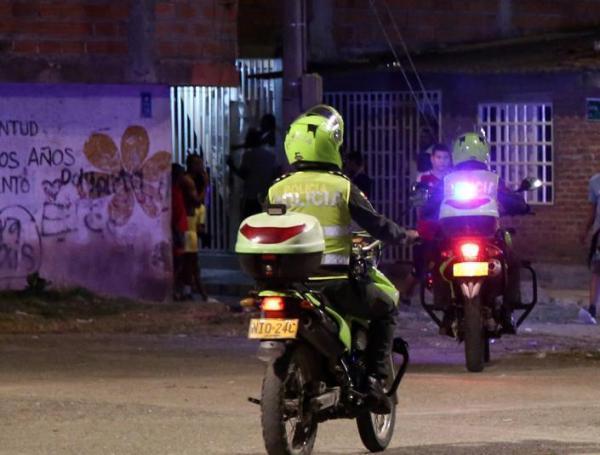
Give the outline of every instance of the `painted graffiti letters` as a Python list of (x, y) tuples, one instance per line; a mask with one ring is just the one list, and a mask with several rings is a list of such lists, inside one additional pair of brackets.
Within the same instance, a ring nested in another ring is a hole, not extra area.
[(26, 176), (18, 175), (12, 175), (8, 176), (0, 176), (0, 194), (11, 194), (18, 195), (25, 194), (29, 193), (31, 189), (31, 185), (29, 181)]
[(113, 174), (109, 174), (93, 171), (85, 171), (81, 168), (77, 173), (68, 168), (61, 169), (60, 182), (61, 185), (73, 184), (78, 190), (81, 197), (94, 199), (108, 196), (120, 193), (130, 193), (134, 191), (143, 190), (144, 179), (141, 171), (131, 172), (122, 169), (118, 172)]
[(37, 135), (39, 131), (39, 127), (36, 121), (32, 121), (12, 120), (0, 120), (0, 136), (28, 136), (32, 137)]
[(33, 217), (24, 207), (18, 206), (10, 206), (0, 210), (0, 279), (25, 277), (29, 274), (38, 270), (40, 265), (41, 257), (41, 241), (39, 233)]
[(16, 169), (20, 165), (16, 151), (6, 151), (0, 150), (0, 169)]
[(46, 201), (43, 206), (42, 223), (42, 236), (63, 236), (68, 233), (76, 230), (75, 224), (76, 220), (76, 204), (70, 203), (71, 202), (61, 203), (52, 202)]
[(75, 162), (75, 158), (73, 149), (68, 147), (62, 148), (54, 148), (47, 146), (40, 147), (32, 147), (27, 162), (27, 166), (37, 165), (38, 166), (44, 165), (53, 166), (72, 166)]
[(149, 120), (139, 117), (139, 86), (108, 89), (104, 86), (64, 85), (57, 87), (44, 85), (14, 84), (3, 88), (0, 106), (0, 289), (19, 289), (26, 285), (27, 276), (36, 272), (58, 287), (82, 286), (106, 294), (161, 298), (169, 291), (172, 272), (169, 226), (172, 155), (168, 88), (151, 90), (161, 94), (155, 117)]
[(89, 231), (96, 233), (102, 233), (104, 229), (104, 226), (106, 223), (105, 217), (102, 210), (103, 206), (100, 202), (96, 201), (92, 201), (89, 205), (88, 211), (83, 218), (85, 226)]

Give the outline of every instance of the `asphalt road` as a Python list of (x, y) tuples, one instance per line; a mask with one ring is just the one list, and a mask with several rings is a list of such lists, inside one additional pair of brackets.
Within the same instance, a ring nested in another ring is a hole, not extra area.
[[(0, 335), (0, 454), (264, 454), (259, 419), (259, 407), (248, 402), (246, 397), (259, 395), (263, 365), (253, 357), (256, 345), (239, 336), (125, 335), (72, 334), (68, 335)], [(468, 374), (463, 367), (462, 347), (435, 334), (430, 324), (419, 323), (406, 333), (412, 347), (413, 362), (401, 387), (395, 435), (387, 454), (600, 454), (600, 327), (540, 326), (495, 344), (491, 351), (495, 359), (483, 374)], [(356, 454), (364, 452), (353, 421), (335, 421), (320, 425), (315, 454)]]

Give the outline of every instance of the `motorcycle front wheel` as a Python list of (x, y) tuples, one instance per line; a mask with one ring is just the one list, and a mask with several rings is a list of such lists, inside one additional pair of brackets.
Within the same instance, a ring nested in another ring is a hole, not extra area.
[[(396, 414), (395, 416), (397, 398), (395, 396), (392, 398), (393, 404), (392, 409), (390, 414), (377, 414), (367, 411), (359, 415), (356, 419), (360, 437), (365, 447), (372, 452), (379, 452), (385, 450), (391, 441), (394, 431)], [(388, 379), (387, 387), (390, 387), (395, 376), (396, 369), (394, 365), (392, 357), (390, 355), (390, 369), (391, 373)]]
[(315, 352), (304, 345), (300, 345), (290, 349), (285, 354), (267, 367), (262, 386), (261, 409), (261, 420), (266, 451), (270, 455), (309, 455), (312, 451), (317, 433), (317, 422), (310, 409), (310, 402), (307, 396), (308, 386), (312, 380), (316, 380), (318, 372), (315, 367), (318, 363)]
[(470, 299), (466, 299), (464, 305), (464, 337), (466, 364), (467, 370), (471, 372), (479, 372), (483, 371), (486, 357), (486, 347), (489, 349), (488, 341), (485, 332), (482, 319), (481, 297), (479, 296)]

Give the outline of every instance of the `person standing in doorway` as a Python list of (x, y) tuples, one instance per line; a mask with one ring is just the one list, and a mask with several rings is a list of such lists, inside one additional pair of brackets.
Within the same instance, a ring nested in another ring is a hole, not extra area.
[(365, 171), (364, 163), (362, 154), (356, 150), (349, 153), (346, 158), (344, 171), (350, 178), (352, 183), (358, 187), (369, 199), (372, 196), (373, 182), (372, 180)]
[(207, 301), (207, 295), (200, 280), (198, 227), (199, 223), (198, 218), (202, 211), (206, 186), (208, 179), (203, 160), (200, 154), (192, 153), (186, 158), (186, 171), (184, 183), (184, 197), (188, 228), (185, 234), (183, 267), (184, 283), (184, 298), (193, 298), (192, 291), (199, 292), (203, 300)]
[(270, 113), (267, 113), (262, 116), (260, 120), (260, 124), (261, 144), (273, 150), (274, 150), (276, 139), (276, 119), (274, 115)]
[(242, 217), (245, 218), (262, 211), (262, 204), (267, 194), (270, 185), (277, 176), (279, 172), (279, 167), (276, 163), (274, 154), (262, 144), (260, 131), (251, 127), (247, 133), (245, 141), (245, 150), (241, 160), (240, 168), (236, 167), (231, 156), (228, 157), (227, 164), (234, 173), (243, 180)]
[(179, 164), (173, 163), (171, 171), (172, 186), (171, 189), (171, 218), (172, 240), (173, 268), (173, 278), (174, 282), (173, 291), (173, 296), (174, 300), (182, 300), (184, 293), (183, 257), (185, 249), (185, 233), (188, 229), (187, 216), (185, 208), (184, 189), (184, 177), (185, 169)]

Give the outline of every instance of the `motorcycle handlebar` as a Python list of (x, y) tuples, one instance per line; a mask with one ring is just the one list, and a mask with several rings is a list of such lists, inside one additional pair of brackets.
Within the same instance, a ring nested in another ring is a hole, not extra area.
[(376, 240), (370, 244), (366, 246), (361, 248), (363, 252), (364, 251), (369, 251), (381, 245), (383, 243), (379, 240)]

